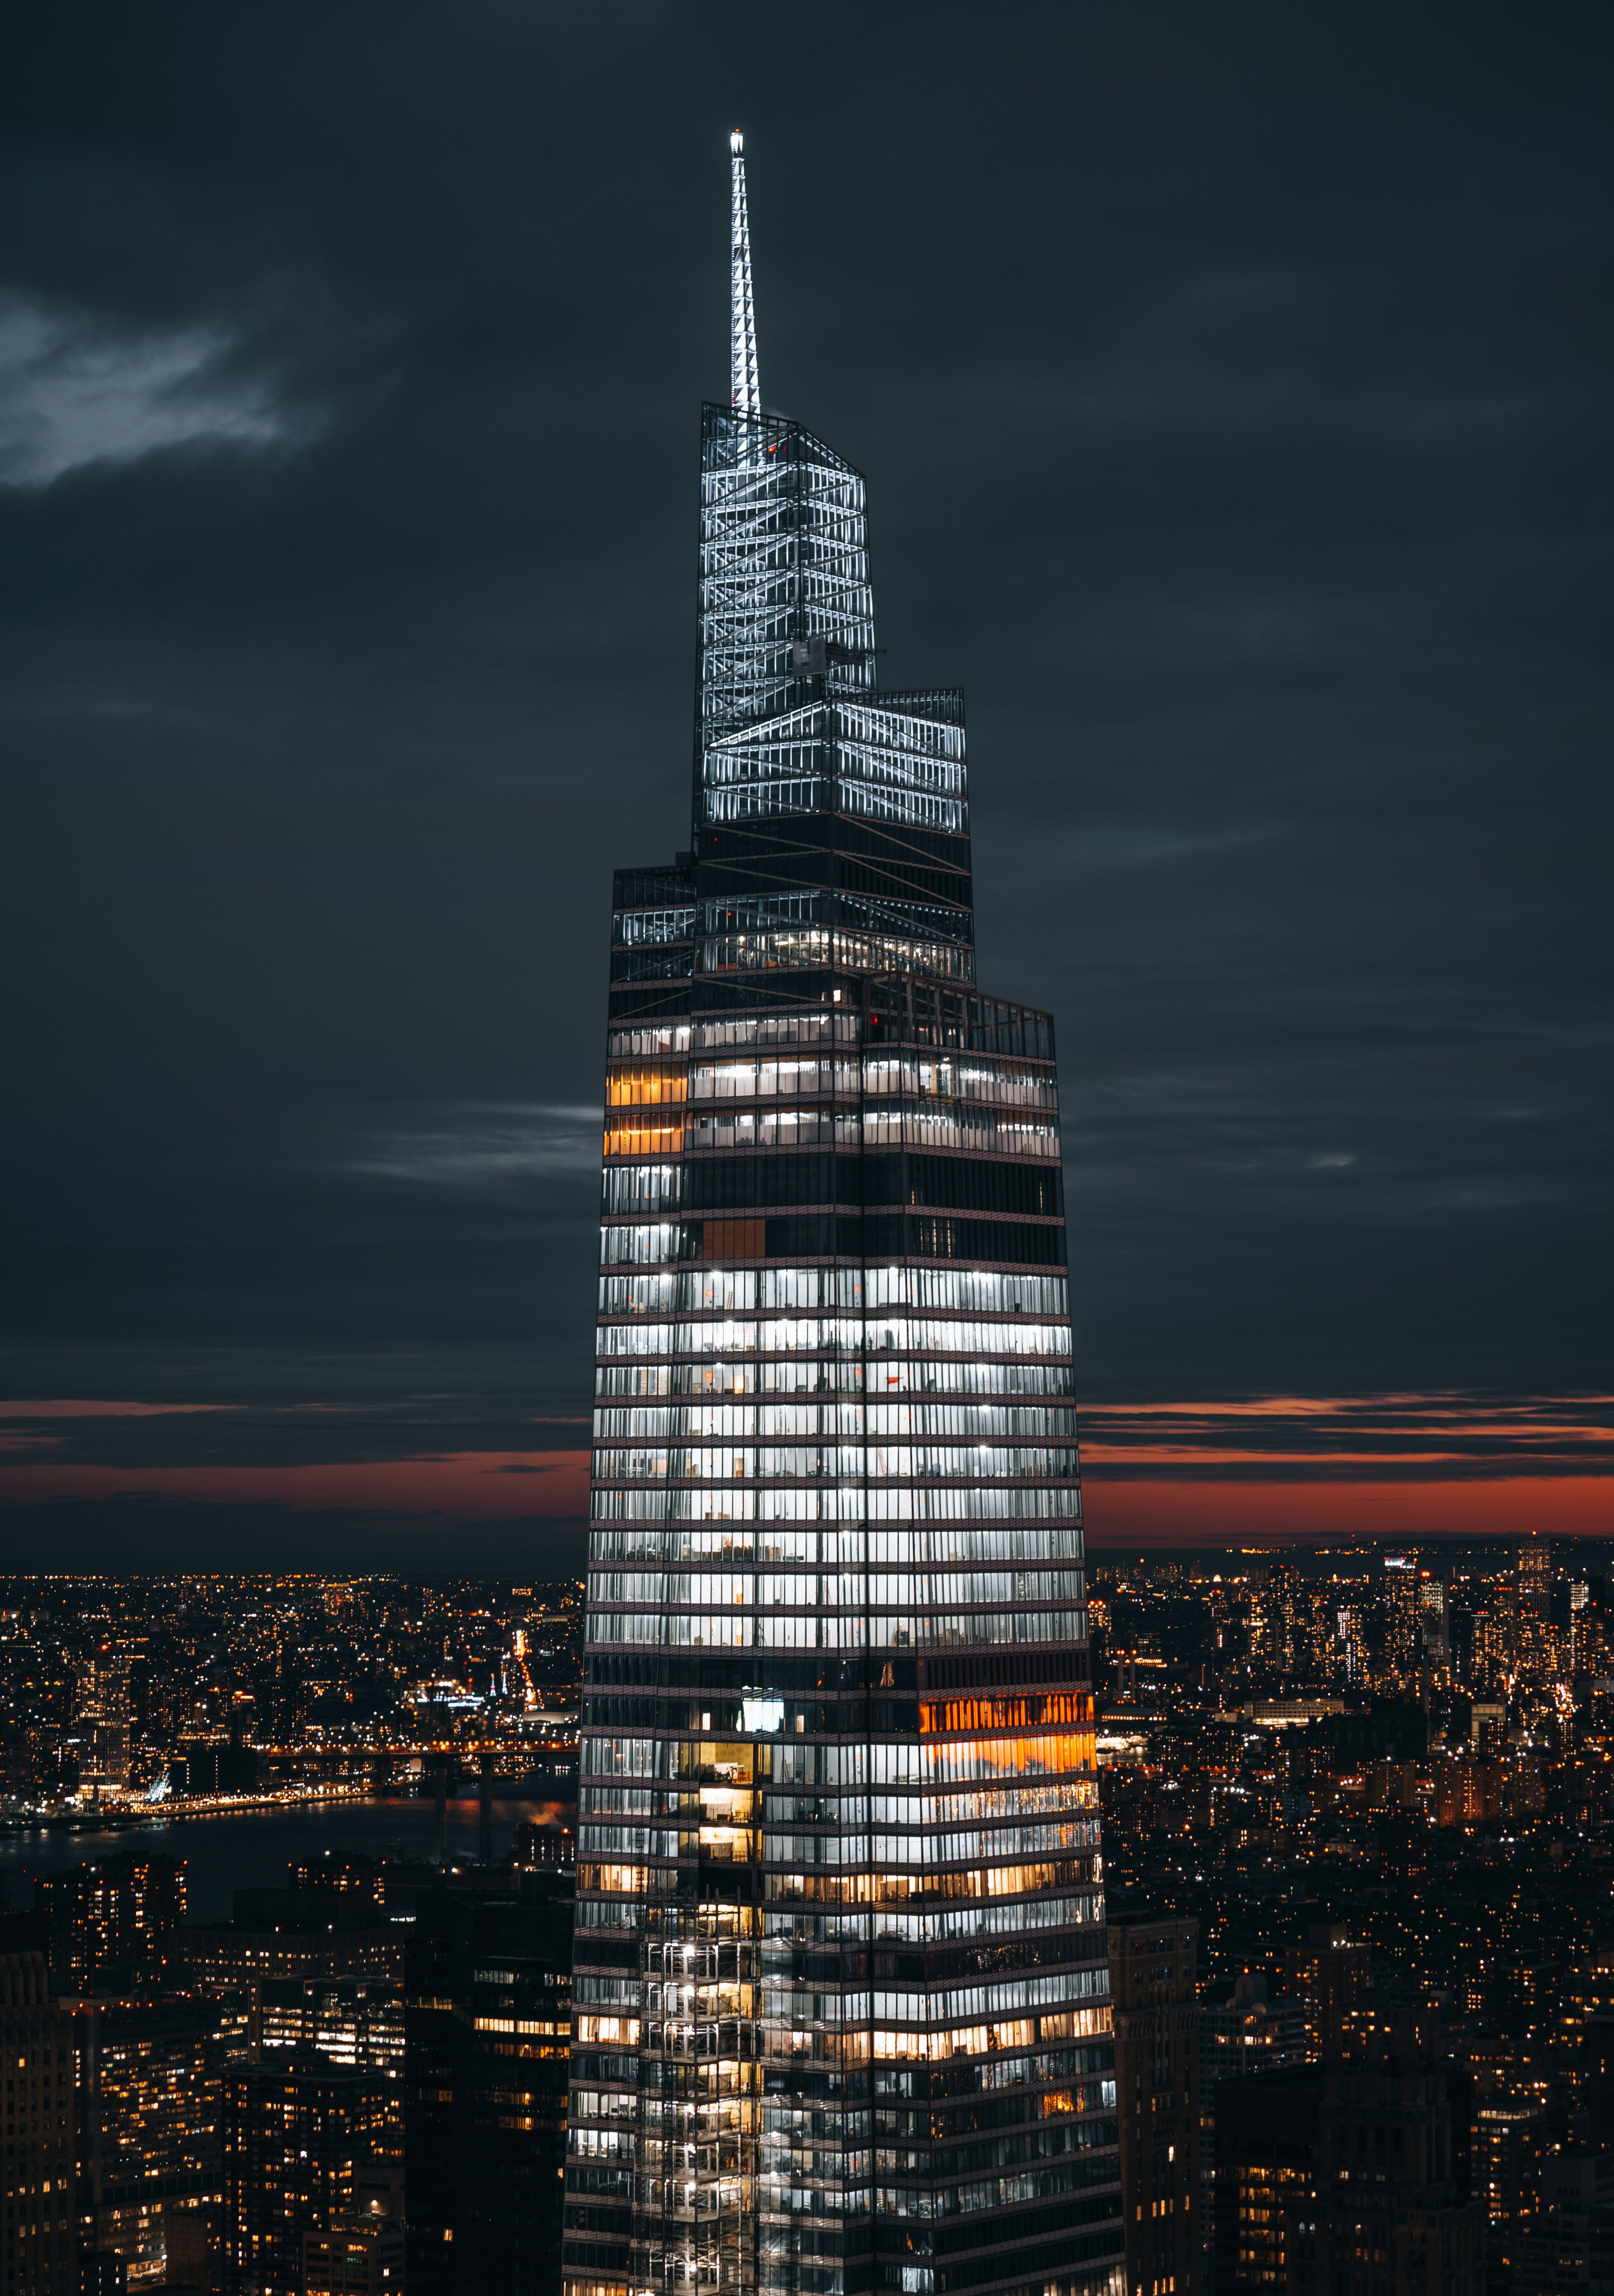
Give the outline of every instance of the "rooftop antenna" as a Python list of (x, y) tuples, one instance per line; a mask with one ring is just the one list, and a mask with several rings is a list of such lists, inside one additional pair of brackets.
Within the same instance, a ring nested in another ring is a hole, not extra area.
[(738, 129), (731, 134), (732, 182), (732, 402), (734, 410), (749, 414), (761, 414), (742, 135)]

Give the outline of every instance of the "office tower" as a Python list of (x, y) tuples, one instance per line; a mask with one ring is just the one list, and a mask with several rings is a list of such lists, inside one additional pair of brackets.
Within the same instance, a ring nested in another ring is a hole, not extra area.
[(36, 1902), (48, 1920), (53, 1976), (65, 1990), (82, 1994), (126, 1973), (159, 1962), (185, 1918), (184, 1862), (165, 1853), (125, 1852), (43, 1877), (36, 1886)]
[(1196, 1977), (1198, 1924), (1196, 1918), (1127, 1914), (1111, 1918), (1108, 1932), (1127, 2296), (1196, 2296), (1205, 2242), (1200, 2133), (1200, 2020)]
[(1437, 1576), (1423, 1571), (1420, 1576), (1418, 1593), (1420, 1625), (1426, 1650), (1443, 1663), (1450, 1657), (1449, 1592), (1447, 1583)]
[(0, 1915), (0, 2055), (4, 2059), (0, 2160), (0, 2296), (76, 2296), (78, 2272), (75, 2185), (74, 2074), (70, 2021), (51, 1997), (44, 1923), (36, 1917)]
[(244, 1994), (229, 1999), (200, 1989), (94, 1998), (81, 2002), (73, 2017), (80, 2136), (80, 2205), (97, 2251), (119, 2253), (144, 2277), (163, 2268), (168, 2216), (182, 2210), (215, 2210), (221, 2198), (222, 2087), (228, 2061), (245, 2057), (251, 2045), (251, 2004)]
[(407, 2277), (415, 2296), (547, 2295), (555, 2286), (564, 2192), (568, 2050), (571, 2012), (572, 1898), (569, 1874), (541, 1870), (524, 1874), (506, 1890), (444, 1889), (419, 1898), (408, 1948), (405, 2070), (406, 2156), (409, 2167)]
[(1389, 1686), (1401, 1691), (1416, 1687), (1421, 1647), (1418, 1563), (1413, 1554), (1389, 1554), (1384, 1560), (1385, 1641), (1384, 1667)]
[(1602, 1611), (1582, 1606), (1573, 1617), (1571, 1630), (1571, 1664), (1575, 1674), (1606, 1679), (1610, 1670), (1610, 1653), (1607, 1621)]
[(1331, 1677), (1354, 1689), (1364, 1683), (1368, 1672), (1367, 1647), (1360, 1607), (1354, 1605), (1336, 1606), (1334, 1616), (1334, 1638), (1329, 1652)]
[(385, 2078), (374, 2070), (336, 2063), (307, 2048), (285, 2059), (229, 2067), (223, 2086), (224, 2281), (225, 2296), (300, 2296), (305, 2232), (328, 2232), (335, 2219), (352, 2211), (357, 2178), (388, 2140)]
[(742, 154), (733, 140), (733, 400), (702, 410), (692, 842), (669, 864), (621, 870), (615, 880), (581, 1796), (566, 2278), (579, 2294), (766, 2289), (811, 2296), (1030, 2289), (1047, 2296), (1119, 2287), (1122, 2250), (1053, 1030), (1048, 1016), (976, 986), (963, 699), (954, 688), (878, 685), (863, 477), (822, 439), (760, 406)]
[(1292, 1565), (1275, 1562), (1270, 1569), (1266, 1588), (1258, 1605), (1252, 1604), (1251, 1633), (1252, 1661), (1258, 1656), (1266, 1677), (1274, 1685), (1311, 1680), (1315, 1664), (1311, 1627), (1311, 1591), (1305, 1578)]
[(79, 1789), (94, 1794), (127, 1792), (129, 1782), (130, 1748), (129, 1660), (126, 1654), (103, 1650), (80, 1668), (74, 1736), (78, 1746)]

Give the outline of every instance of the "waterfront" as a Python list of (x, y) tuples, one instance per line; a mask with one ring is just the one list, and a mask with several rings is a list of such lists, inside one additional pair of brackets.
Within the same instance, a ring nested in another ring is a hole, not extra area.
[[(8, 1886), (10, 1907), (27, 1911), (38, 1876), (130, 1849), (172, 1853), (186, 1860), (188, 1915), (192, 1921), (227, 1920), (235, 1888), (282, 1885), (289, 1861), (325, 1852), (430, 1860), (436, 1853), (436, 1805), (430, 1797), (374, 1796), (284, 1808), (189, 1816), (178, 1813), (98, 1828), (44, 1825), (0, 1839), (0, 1876)], [(522, 1798), (494, 1799), (493, 1849), (496, 1858), (504, 1856), (521, 1822), (573, 1821), (576, 1805)], [(479, 1805), (474, 1795), (460, 1795), (447, 1803), (450, 1859), (472, 1860), (478, 1847)]]

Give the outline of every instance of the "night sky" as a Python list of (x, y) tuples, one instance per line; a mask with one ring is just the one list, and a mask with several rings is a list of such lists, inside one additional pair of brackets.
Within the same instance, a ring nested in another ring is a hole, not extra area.
[(61, 4), (9, 37), (0, 84), (1, 1086), (0, 1540), (11, 1567), (571, 1568), (584, 1502), (610, 871), (686, 844), (700, 400), (727, 396), (727, 130), (747, 132), (763, 401), (815, 428), (868, 475), (882, 678), (967, 686), (982, 986), (1053, 1008), (1061, 1043), (1077, 1333), (1094, 1545), (1614, 1529), (1610, 952), (1614, 61), (1606, 8), (839, 5), (769, 15), (700, 6)]

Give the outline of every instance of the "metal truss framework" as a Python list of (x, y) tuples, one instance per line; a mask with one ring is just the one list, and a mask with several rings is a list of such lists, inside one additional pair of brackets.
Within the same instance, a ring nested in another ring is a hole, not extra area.
[(872, 687), (874, 677), (873, 601), (869, 580), (864, 481), (856, 469), (798, 422), (708, 404), (703, 409), (700, 589), (699, 730), (701, 745), (745, 725), (782, 713), (821, 690), (849, 693)]
[(760, 413), (760, 401), (742, 135), (736, 131), (731, 135), (732, 404), (735, 409), (749, 415)]

